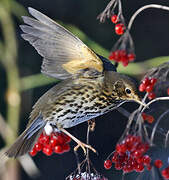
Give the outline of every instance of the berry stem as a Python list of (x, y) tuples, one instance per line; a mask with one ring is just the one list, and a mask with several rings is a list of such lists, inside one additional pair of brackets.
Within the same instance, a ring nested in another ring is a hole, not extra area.
[(167, 141), (169, 136), (169, 129), (166, 134), (165, 143), (164, 141), (164, 146), (166, 149), (167, 145)]
[[(169, 110), (168, 110), (161, 115), (160, 116), (157, 120), (155, 125), (154, 126), (151, 134), (151, 138), (150, 139), (152, 145), (153, 143), (153, 141), (156, 130), (158, 125), (161, 120), (162, 118), (163, 120), (163, 117), (167, 115), (169, 112)], [(166, 136), (165, 143), (165, 147), (166, 145), (166, 141), (167, 143), (168, 136)]]
[(159, 168), (155, 167), (154, 168), (157, 172), (158, 175), (161, 180), (165, 180), (163, 176), (161, 174)]
[(155, 4), (149, 4), (151, 5), (146, 5), (137, 10), (132, 16), (128, 24), (128, 29), (130, 30), (134, 21), (137, 16), (138, 15), (143, 11), (147, 9), (152, 8), (160, 9), (169, 11), (169, 7), (161, 5)]
[[(157, 101), (168, 100), (169, 100), (169, 97), (160, 97), (156, 98), (147, 103), (145, 107), (143, 107), (143, 110), (142, 108), (141, 112), (142, 114), (145, 110), (147, 108), (153, 103)], [(141, 115), (140, 114), (140, 116), (141, 116)]]
[(76, 158), (77, 164), (77, 168), (79, 175), (81, 171), (80, 166), (81, 164), (79, 159), (78, 154), (75, 150), (74, 153)]
[[(89, 149), (87, 148), (86, 152), (86, 156), (87, 166), (89, 174), (91, 173), (90, 167), (89, 154)], [(89, 139), (90, 129), (90, 125), (88, 120), (87, 136), (86, 137), (86, 144), (89, 144)]]
[[(111, 0), (108, 4), (104, 10), (97, 18), (98, 19), (99, 19), (102, 24), (105, 20), (107, 15), (108, 18), (109, 17), (111, 13), (110, 10), (110, 9), (113, 5), (113, 3), (115, 7), (117, 3), (116, 0)], [(106, 16), (105, 17), (105, 15), (106, 15)]]

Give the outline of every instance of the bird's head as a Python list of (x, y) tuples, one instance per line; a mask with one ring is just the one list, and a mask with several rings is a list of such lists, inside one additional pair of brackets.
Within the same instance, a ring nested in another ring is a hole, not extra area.
[(116, 72), (111, 72), (109, 71), (105, 73), (105, 81), (106, 85), (111, 93), (112, 91), (112, 96), (116, 97), (116, 99), (130, 101), (134, 101), (145, 106), (145, 104), (141, 102), (141, 100), (138, 94), (138, 92), (136, 84), (131, 78), (127, 76)]

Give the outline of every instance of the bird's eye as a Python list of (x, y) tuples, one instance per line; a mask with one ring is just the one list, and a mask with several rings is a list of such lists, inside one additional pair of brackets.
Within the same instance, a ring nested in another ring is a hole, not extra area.
[(125, 90), (127, 94), (131, 94), (131, 90), (127, 88)]

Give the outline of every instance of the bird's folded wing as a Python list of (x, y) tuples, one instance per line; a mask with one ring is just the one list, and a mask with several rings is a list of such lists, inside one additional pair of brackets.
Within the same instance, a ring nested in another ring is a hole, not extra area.
[(99, 57), (79, 39), (70, 32), (60, 25), (55, 22), (45, 15), (36, 10), (32, 8), (29, 8), (29, 13), (35, 18), (31, 18), (24, 15), (23, 20), (26, 25), (22, 25), (20, 26), (23, 32), (22, 37), (26, 40), (33, 46), (34, 46), (38, 53), (43, 57), (43, 61), (41, 69), (41, 72), (47, 75), (60, 79), (64, 79), (74, 74), (78, 73), (82, 70), (94, 69), (98, 72), (103, 72), (103, 63)]

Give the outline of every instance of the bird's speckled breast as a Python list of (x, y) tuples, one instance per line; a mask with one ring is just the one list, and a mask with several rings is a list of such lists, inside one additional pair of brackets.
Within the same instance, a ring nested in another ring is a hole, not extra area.
[(72, 127), (83, 122), (91, 119), (98, 116), (110, 111), (117, 106), (120, 102), (121, 101), (117, 101), (111, 96), (106, 95), (101, 89), (100, 87), (96, 88), (96, 85), (91, 83), (90, 85), (87, 85), (79, 87), (73, 87), (71, 88), (67, 91), (62, 94), (55, 102), (50, 105), (53, 108), (50, 108), (51, 110), (45, 113), (46, 117), (46, 121), (47, 120), (51, 121), (52, 124), (54, 124), (59, 127), (68, 128)]

